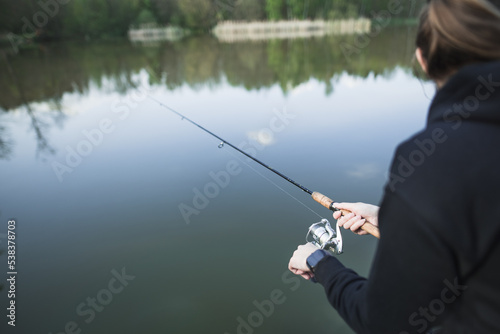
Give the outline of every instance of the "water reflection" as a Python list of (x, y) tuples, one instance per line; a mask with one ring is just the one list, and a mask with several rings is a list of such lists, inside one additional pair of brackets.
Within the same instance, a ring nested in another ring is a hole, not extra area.
[[(406, 41), (412, 30), (397, 28), (385, 30), (354, 58), (347, 60), (337, 46), (348, 37), (303, 40), (226, 44), (204, 36), (147, 48), (134, 47), (126, 43), (48, 45), (1, 58), (0, 105), (4, 110), (0, 117), (4, 161), (0, 161), (2, 219), (13, 217), (24, 223), (18, 228), (24, 246), (19, 248), (24, 281), (19, 301), (23, 308), (22, 332), (59, 333), (67, 322), (75, 319), (86, 333), (138, 332), (151, 333), (235, 333), (239, 316), (245, 317), (253, 311), (252, 301), (267, 298), (276, 287), (287, 292), (287, 301), (256, 333), (308, 332), (313, 327), (319, 332), (352, 333), (328, 306), (320, 289), (302, 281), (300, 289), (293, 293), (281, 279), (291, 252), (304, 238), (309, 225), (319, 220), (316, 214), (330, 218), (331, 214), (289, 184), (240, 157), (227, 146), (218, 150), (220, 142), (146, 98), (123, 114), (113, 112), (114, 104), (132, 100), (135, 86), (146, 88), (150, 94), (236, 145), (246, 143), (256, 151), (257, 157), (304, 185), (340, 200), (378, 203), (393, 150), (396, 144), (424, 124), (427, 101), (421, 92), (420, 85), (411, 74), (412, 43)], [(75, 311), (77, 305), (106, 287), (111, 269), (125, 268), (138, 279), (98, 316), (97, 320), (87, 325)], [(230, 160), (240, 161), (241, 172), (186, 225), (180, 212), (180, 204), (193, 205), (196, 188), (203, 192), (205, 185), (213, 182), (213, 172), (225, 171)], [(89, 140), (84, 133), (95, 130), (109, 117), (115, 130), (96, 140), (93, 149), (71, 173), (65, 174), (61, 183), (51, 166), (54, 161), (67, 165), (68, 150), (77, 151), (81, 143)], [(342, 261), (362, 274), (367, 274), (376, 240), (345, 234), (345, 252)], [(285, 130), (269, 135), (275, 110), (295, 115)], [(33, 154), (33, 150), (52, 155), (45, 164)], [(293, 196), (310, 208), (312, 212), (294, 200)]]
[[(23, 107), (30, 120), (31, 126), (34, 133), (37, 144), (37, 155), (41, 154), (48, 155), (55, 153), (49, 142), (45, 133), (48, 128), (52, 125), (61, 125), (66, 117), (59, 102), (59, 98), (53, 101), (49, 98), (41, 98), (45, 103), (52, 106), (56, 113), (53, 113), (47, 117), (47, 113), (39, 113), (31, 104), (36, 101), (30, 101), (26, 95), (29, 91), (25, 89), (26, 80), (30, 80), (27, 78), (23, 78), (17, 75), (16, 69), (13, 68), (10, 60), (6, 53), (2, 53), (4, 64), (7, 71), (7, 75), (1, 77), (8, 79), (10, 83), (8, 91), (14, 94), (5, 96), (13, 96), (17, 97), (17, 107)], [(8, 130), (4, 125), (0, 124), (0, 159), (8, 159), (12, 153), (13, 146), (13, 142), (9, 137)]]
[(372, 43), (347, 59), (338, 45), (342, 43), (355, 43), (356, 36), (335, 36), (313, 39), (277, 40), (257, 42), (221, 43), (209, 36), (189, 38), (175, 43), (168, 43), (155, 47), (135, 47), (126, 42), (99, 44), (50, 44), (23, 51), (17, 55), (2, 54), (2, 67), (7, 75), (0, 76), (0, 107), (7, 111), (33, 102), (48, 101), (59, 107), (63, 94), (77, 92), (84, 95), (92, 84), (102, 88), (107, 80), (111, 80), (113, 90), (124, 93), (133, 86), (132, 75), (145, 68), (149, 68), (155, 74), (159, 85), (162, 80), (169, 89), (173, 90), (185, 84), (193, 88), (209, 85), (216, 86), (225, 78), (231, 86), (242, 86), (249, 90), (270, 87), (278, 82), (284, 93), (313, 78), (330, 85), (327, 94), (333, 92), (332, 79), (344, 72), (355, 76), (366, 77), (370, 72), (379, 75), (387, 75), (397, 66), (407, 67), (413, 51), (411, 43), (407, 48), (403, 47), (413, 35), (413, 28), (394, 28), (383, 31)]
[[(387, 28), (372, 42), (351, 57), (346, 57), (339, 45), (355, 45), (357, 36), (334, 36), (312, 39), (277, 40), (254, 42), (222, 43), (209, 36), (189, 38), (175, 43), (167, 43), (154, 47), (135, 47), (126, 42), (90, 44), (53, 44), (38, 46), (15, 55), (2, 53), (2, 65), (5, 74), (0, 77), (0, 107), (5, 111), (21, 109), (29, 116), (37, 144), (37, 154), (49, 155), (54, 153), (46, 134), (49, 127), (63, 125), (67, 112), (62, 104), (63, 95), (68, 93), (87, 94), (91, 85), (104, 90), (125, 94), (138, 84), (132, 77), (143, 69), (147, 69), (150, 74), (150, 84), (165, 85), (170, 91), (186, 85), (195, 90), (205, 86), (216, 87), (223, 83), (236, 87), (243, 87), (247, 90), (258, 90), (278, 84), (285, 94), (313, 78), (325, 84), (325, 94), (331, 94), (334, 90), (335, 82), (341, 74), (346, 72), (350, 75), (365, 78), (370, 74), (388, 76), (397, 67), (407, 68), (413, 53), (412, 39), (414, 27)], [(6, 124), (0, 124), (0, 159), (8, 159), (14, 147)], [(49, 110), (50, 114), (41, 111)]]

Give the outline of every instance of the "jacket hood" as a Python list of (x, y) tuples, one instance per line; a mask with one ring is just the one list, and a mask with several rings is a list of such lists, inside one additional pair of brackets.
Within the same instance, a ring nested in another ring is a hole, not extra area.
[(452, 122), (458, 119), (466, 121), (470, 121), (500, 124), (500, 61), (469, 65), (461, 69), (449, 79), (447, 83), (437, 92), (430, 107), (428, 118), (428, 124), (438, 122)]

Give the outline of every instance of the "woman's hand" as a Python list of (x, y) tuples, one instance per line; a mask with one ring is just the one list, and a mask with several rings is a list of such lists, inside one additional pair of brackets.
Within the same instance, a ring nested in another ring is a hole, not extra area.
[(319, 248), (311, 243), (306, 243), (308, 244), (298, 246), (297, 250), (293, 254), (292, 258), (290, 260), (288, 267), (290, 271), (297, 275), (299, 275), (308, 280), (315, 276), (313, 274), (307, 265), (307, 258), (314, 252), (319, 249)]
[(335, 207), (342, 210), (348, 210), (353, 212), (345, 216), (341, 216), (343, 212), (339, 211), (333, 213), (333, 217), (338, 220), (338, 225), (345, 228), (350, 230), (359, 235), (366, 235), (367, 233), (360, 228), (366, 221), (378, 227), (378, 215), (379, 207), (374, 205), (362, 203), (358, 202), (359, 203), (334, 203)]

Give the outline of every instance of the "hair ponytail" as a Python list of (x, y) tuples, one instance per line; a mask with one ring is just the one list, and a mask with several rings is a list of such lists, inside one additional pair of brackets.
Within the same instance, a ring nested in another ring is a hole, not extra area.
[(427, 63), (427, 72), (430, 78), (435, 80), (444, 79), (465, 65), (481, 62), (500, 60), (500, 9), (487, 0), (430, 0), (421, 13), (416, 43)]

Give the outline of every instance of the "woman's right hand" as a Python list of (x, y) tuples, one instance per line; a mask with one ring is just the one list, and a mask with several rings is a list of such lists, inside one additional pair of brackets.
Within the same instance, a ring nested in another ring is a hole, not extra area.
[(369, 234), (361, 229), (361, 227), (366, 221), (378, 227), (378, 215), (379, 207), (374, 205), (359, 202), (357, 203), (334, 203), (334, 207), (343, 210), (348, 210), (352, 212), (346, 216), (342, 216), (342, 211), (337, 211), (333, 213), (333, 217), (338, 220), (338, 225), (345, 228), (350, 230), (359, 235), (364, 235)]

